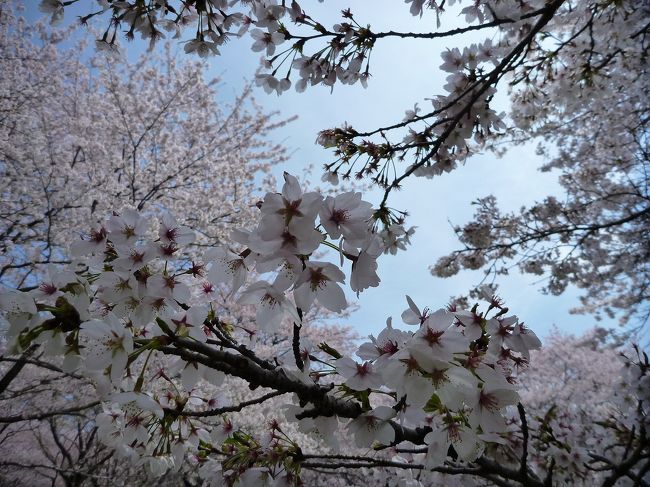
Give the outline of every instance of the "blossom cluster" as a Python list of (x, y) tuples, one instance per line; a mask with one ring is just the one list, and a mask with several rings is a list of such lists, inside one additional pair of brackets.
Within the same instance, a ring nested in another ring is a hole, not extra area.
[[(183, 248), (195, 239), (194, 233), (168, 214), (159, 219), (156, 231), (148, 215), (129, 208), (115, 212), (70, 249), (75, 260), (67, 270), (51, 268), (49, 275), (31, 290), (1, 290), (0, 305), (10, 349), (18, 352), (38, 343), (50, 354), (64, 356), (64, 370), (77, 370), (93, 379), (105, 409), (97, 418), (99, 438), (120, 455), (158, 475), (181, 466), (185, 458), (199, 465), (199, 473), (215, 485), (295, 485), (300, 476), (303, 451), (275, 419), (266, 433), (259, 438), (237, 428), (226, 414), (239, 408), (223, 407), (218, 393), (228, 375), (275, 390), (269, 397), (293, 392), (293, 403), (284, 406), (286, 420), (335, 449), (340, 447), (340, 438), (351, 435), (357, 448), (381, 449), (405, 443), (425, 445), (422, 461), (426, 469), (436, 469), (452, 458), (466, 462), (476, 461), (487, 449), (508, 444), (512, 435), (512, 418), (519, 401), (518, 374), (529, 365), (530, 353), (541, 345), (537, 337), (493, 296), (486, 311), (419, 308), (410, 298), (401, 320), (415, 331), (393, 328), (390, 318), (381, 333), (360, 345), (354, 356), (345, 356), (324, 342), (316, 347), (299, 337), (304, 315), (316, 304), (336, 313), (346, 308), (344, 260), (351, 261), (350, 288), (357, 293), (379, 283), (376, 258), (406, 245), (409, 234), (393, 216), (378, 212), (356, 192), (324, 197), (316, 192), (304, 192), (296, 178), (286, 173), (281, 193), (268, 193), (259, 204), (259, 222), (253, 229), (236, 231), (232, 238), (244, 248), (238, 252), (227, 246), (208, 249), (202, 261), (183, 259)], [(227, 321), (215, 296), (220, 289), (241, 304), (255, 306), (255, 328), (262, 333), (277, 333), (282, 322), (292, 323), (295, 363), (270, 362), (255, 355), (232, 331), (244, 325)], [(647, 365), (630, 367), (623, 402), (647, 408)], [(341, 264), (312, 259), (321, 245), (337, 252)], [(217, 394), (208, 396), (196, 385), (209, 382)], [(210, 415), (219, 418), (215, 424), (199, 420)]]
[(539, 348), (540, 343), (536, 336), (513, 316), (503, 317), (505, 310), (501, 309), (490, 319), (476, 311), (462, 311), (440, 309), (434, 312), (420, 310), (408, 297), (409, 307), (402, 315), (404, 323), (419, 327), (415, 332), (394, 329), (389, 320), (385, 329), (376, 337), (361, 345), (357, 354), (364, 362), (358, 363), (343, 357), (336, 362), (337, 372), (346, 379), (344, 383), (351, 391), (390, 390), (395, 401), (391, 407), (379, 406), (353, 421), (358, 446), (369, 446), (376, 440), (388, 445), (394, 441), (394, 431), (386, 421), (395, 418), (402, 425), (414, 428), (430, 426), (431, 430), (423, 439), (428, 446), (426, 465), (432, 468), (444, 463), (450, 444), (464, 461), (473, 461), (481, 454), (484, 442), (500, 441), (500, 435), (507, 430), (504, 414), (507, 407), (517, 404), (516, 371), (528, 364), (529, 350)]
[(513, 72), (508, 130), (490, 134), (486, 141), (487, 147), (501, 154), (506, 146), (517, 146), (534, 138), (540, 143), (536, 152), (545, 159), (540, 171), (557, 171), (563, 195), (549, 195), (514, 211), (504, 211), (492, 195), (477, 198), (473, 220), (454, 228), (463, 247), (440, 259), (431, 271), (436, 275), (448, 277), (464, 268), (475, 269), (483, 266), (495, 276), (510, 273), (513, 266), (525, 273), (544, 277), (544, 291), (560, 295), (572, 284), (581, 289), (580, 304), (572, 311), (593, 314), (599, 319), (618, 317), (622, 323), (634, 320), (644, 324), (650, 315), (647, 292), (649, 279), (647, 258), (642, 248), (648, 237), (648, 147), (644, 122), (650, 112), (647, 84), (644, 77), (634, 75), (646, 72), (647, 30), (647, 9), (634, 2), (601, 5), (596, 2), (580, 1), (574, 3), (572, 12), (560, 11), (549, 24), (557, 40), (551, 44), (539, 43), (535, 48), (538, 54)]
[[(293, 69), (299, 73), (300, 79), (296, 84), (296, 90), (303, 91), (308, 85), (323, 84), (331, 86), (337, 81), (348, 84), (357, 82), (366, 83), (369, 75), (369, 57), (376, 38), (369, 28), (360, 26), (349, 9), (342, 12), (343, 21), (329, 30), (307, 14), (296, 0), (292, 0), (291, 5), (275, 0), (240, 1), (211, 0), (195, 3), (147, 1), (139, 4), (101, 1), (99, 9), (80, 18), (83, 25), (95, 17), (110, 13), (111, 22), (97, 43), (99, 49), (114, 52), (118, 50), (117, 34), (120, 27), (126, 27), (126, 37), (132, 39), (137, 34), (153, 44), (171, 34), (174, 39), (180, 39), (183, 27), (193, 24), (197, 26), (193, 39), (185, 41), (185, 52), (205, 57), (220, 55), (219, 48), (231, 38), (249, 34), (253, 41), (251, 48), (253, 52), (263, 52), (267, 57), (263, 64), (271, 72), (259, 75), (258, 81), (267, 91), (281, 93), (291, 86), (290, 73), (283, 77), (277, 75), (279, 68), (287, 63), (289, 72)], [(58, 0), (40, 0), (40, 10), (50, 16), (54, 24), (63, 18), (66, 4)], [(485, 6), (467, 7), (463, 12), (469, 18), (484, 21), (493, 11)], [(328, 38), (329, 44), (324, 50), (316, 50), (312, 56), (302, 52), (309, 41), (320, 37)], [(416, 1), (410, 8), (413, 15), (422, 14), (423, 2)], [(286, 26), (290, 22), (305, 31), (293, 35)], [(284, 45), (288, 47), (276, 54), (277, 47)], [(429, 2), (429, 7), (439, 10), (435, 2)], [(309, 37), (310, 31), (317, 36)]]
[[(70, 371), (80, 368), (95, 379), (99, 393), (107, 400), (107, 412), (102, 416), (100, 434), (110, 445), (119, 446), (125, 456), (147, 458), (153, 471), (160, 470), (160, 455), (175, 445), (174, 453), (198, 445), (193, 439), (199, 430), (189, 419), (170, 420), (161, 408), (210, 404), (210, 398), (192, 398), (192, 389), (200, 379), (219, 386), (225, 375), (199, 362), (178, 360), (171, 369), (152, 372), (149, 365), (170, 342), (171, 336), (203, 343), (216, 339), (234, 343), (226, 324), (220, 321), (218, 298), (224, 282), (234, 294), (245, 283), (249, 271), (265, 276), (277, 271), (273, 281), (258, 280), (245, 286), (235, 301), (256, 307), (255, 329), (267, 333), (277, 332), (283, 318), (299, 324), (315, 302), (336, 313), (348, 306), (342, 286), (346, 276), (336, 264), (309, 259), (321, 245), (327, 245), (351, 263), (350, 288), (357, 293), (379, 283), (376, 259), (384, 252), (395, 252), (406, 245), (411, 233), (390, 215), (374, 213), (371, 204), (362, 200), (360, 193), (350, 192), (324, 198), (317, 192), (303, 192), (296, 178), (286, 173), (282, 193), (268, 193), (260, 205), (260, 220), (255, 230), (234, 232), (233, 239), (246, 246), (239, 254), (225, 246), (208, 249), (202, 262), (185, 260), (183, 249), (194, 241), (195, 234), (169, 214), (162, 215), (154, 233), (149, 216), (129, 207), (114, 213), (70, 249), (74, 260), (66, 271), (51, 266), (48, 274), (32, 291), (3, 290), (0, 299), (10, 350), (19, 351), (38, 343), (50, 354), (64, 356), (64, 369)], [(165, 449), (153, 441), (157, 434), (167, 438)], [(180, 385), (169, 377), (176, 375), (180, 377)], [(176, 393), (164, 393), (171, 387)], [(158, 381), (168, 385), (153, 386)], [(336, 239), (337, 245), (325, 239)]]

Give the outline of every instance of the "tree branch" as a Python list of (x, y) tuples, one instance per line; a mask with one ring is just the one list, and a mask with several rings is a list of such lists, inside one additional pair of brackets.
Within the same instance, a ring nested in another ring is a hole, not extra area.
[(0, 423), (11, 423), (35, 420), (39, 421), (44, 419), (62, 415), (79, 415), (80, 412), (94, 407), (99, 405), (101, 401), (94, 401), (84, 405), (42, 413), (27, 415), (27, 414), (4, 417), (0, 417)]

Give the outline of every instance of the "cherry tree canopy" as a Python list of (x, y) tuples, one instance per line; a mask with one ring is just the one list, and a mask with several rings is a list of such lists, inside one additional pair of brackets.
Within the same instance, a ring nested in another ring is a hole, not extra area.
[(83, 41), (61, 52), (56, 48), (67, 39), (67, 33), (15, 20), (5, 8), (0, 17), (1, 120), (0, 125), (0, 191), (3, 203), (0, 212), (0, 278), (19, 285), (50, 263), (66, 261), (69, 246), (89, 220), (100, 220), (106, 212), (125, 203), (159, 214), (173, 212), (198, 234), (194, 246), (213, 245), (227, 239), (232, 228), (250, 221), (257, 211), (253, 193), (269, 183), (268, 168), (286, 159), (283, 148), (267, 141), (268, 132), (285, 123), (257, 107), (248, 86), (230, 105), (217, 102), (217, 80), (204, 80), (202, 62), (179, 62), (167, 51), (158, 57), (148, 54), (134, 63), (117, 63), (109, 59), (96, 58), (91, 66), (86, 65)]
[[(50, 269), (33, 288), (0, 290), (0, 309), (9, 353), (21, 354), (23, 363), (36, 347), (61, 360), (61, 371), (86, 376), (101, 401), (103, 411), (96, 418), (98, 438), (131, 464), (143, 465), (152, 476), (180, 470), (187, 460), (195, 466), (205, 485), (300, 485), (310, 472), (369, 469), (363, 484), (646, 485), (650, 469), (650, 442), (648, 440), (650, 365), (646, 354), (630, 345), (622, 354), (600, 349), (597, 355), (611, 359), (611, 380), (602, 396), (576, 388), (585, 400), (599, 401), (588, 409), (565, 397), (554, 409), (522, 386), (528, 366), (534, 371), (540, 339), (495, 296), (470, 308), (428, 308), (406, 296), (404, 330), (388, 318), (385, 328), (350, 351), (330, 343), (309, 343), (310, 315), (319, 306), (336, 315), (349, 308), (345, 288), (360, 293), (381, 283), (377, 271), (382, 255), (406, 250), (412, 232), (405, 227), (406, 212), (388, 207), (390, 195), (409, 176), (435, 177), (509, 136), (519, 140), (540, 134), (552, 140), (568, 130), (559, 151), (572, 151), (573, 160), (551, 154), (575, 177), (575, 166), (591, 166), (578, 154), (590, 154), (581, 131), (553, 127), (567, 114), (599, 105), (575, 104), (576, 92), (586, 97), (599, 82), (620, 85), (610, 70), (628, 66), (642, 79), (647, 4), (587, 1), (477, 1), (459, 7), (468, 25), (460, 29), (441, 30), (447, 4), (433, 1), (408, 1), (413, 16), (434, 15), (440, 30), (426, 33), (375, 32), (345, 9), (342, 22), (329, 29), (308, 15), (297, 2), (248, 1), (102, 1), (83, 21), (104, 17), (110, 21), (97, 46), (109, 52), (109, 66), (120, 35), (156, 40), (168, 32), (181, 36), (195, 29), (184, 50), (204, 57), (218, 54), (224, 41), (249, 31), (255, 52), (266, 52), (265, 70), (257, 76), (257, 84), (279, 94), (294, 84), (300, 92), (311, 84), (367, 83), (374, 45), (387, 37), (417, 37), (424, 41), (484, 30), (490, 37), (485, 42), (444, 52), (441, 69), (450, 75), (429, 110), (412, 109), (401, 122), (363, 132), (348, 126), (322, 131), (318, 142), (334, 149), (337, 160), (326, 166), (325, 180), (367, 178), (384, 188), (383, 198), (375, 206), (354, 190), (327, 196), (302, 186), (293, 175), (285, 173), (282, 187), (268, 193), (251, 209), (251, 218), (239, 223), (228, 242), (205, 240), (207, 249), (189, 250), (199, 238), (180, 207), (180, 222), (165, 208), (158, 212), (132, 180), (140, 169), (134, 127), (125, 123), (120, 147), (125, 187), (105, 218), (86, 218), (86, 232), (71, 241), (69, 265)], [(611, 224), (587, 222), (571, 216), (566, 231), (543, 232), (535, 239), (546, 246), (546, 237), (569, 235), (580, 246), (600, 246), (600, 254), (625, 252), (616, 239), (601, 244), (592, 236), (632, 228), (628, 240), (646, 250), (637, 240), (647, 229), (642, 190), (631, 209), (627, 199), (585, 201), (580, 189), (568, 204), (595, 211)], [(626, 165), (644, 155), (643, 136), (638, 144), (623, 136), (636, 127), (631, 119), (644, 111), (641, 81), (627, 101), (617, 104), (636, 113), (601, 139), (614, 141), (616, 157), (603, 156), (598, 163)], [(528, 249), (526, 238), (511, 245), (511, 254), (490, 253), (495, 233), (483, 220), (501, 218), (497, 212), (480, 218), (482, 246), (452, 256), (446, 272), (452, 273), (457, 258), (466, 267), (479, 268), (489, 259), (511, 258)], [(226, 414), (283, 397), (265, 430), (235, 427)], [(250, 391), (260, 392), (236, 405), (215, 408), (211, 392), (232, 388), (233, 379), (246, 383)], [(492, 105), (498, 84), (509, 79), (514, 102), (511, 116), (497, 114)], [(597, 283), (593, 297), (623, 292), (637, 271), (622, 264), (614, 286)], [(637, 187), (647, 182), (608, 171), (579, 177), (594, 183), (600, 177), (603, 192), (628, 180)], [(71, 2), (43, 1), (41, 7), (57, 21)], [(280, 347), (267, 356), (251, 346), (251, 338), (270, 337), (269, 343)], [(551, 341), (549, 351), (581, 357), (585, 346), (569, 342), (567, 350)], [(572, 256), (551, 240), (547, 259), (569, 262)], [(169, 158), (193, 148), (196, 132), (170, 148)], [(611, 306), (639, 311), (645, 293)], [(214, 193), (212, 174), (200, 173), (197, 185)], [(165, 150), (156, 139), (151, 146), (154, 174), (158, 153)], [(11, 369), (0, 382), (0, 392), (13, 381)], [(188, 111), (174, 121), (181, 125), (191, 117)], [(100, 97), (111, 98), (110, 81)], [(211, 219), (218, 204), (212, 203), (206, 213)], [(308, 434), (319, 443), (298, 442)], [(646, 116), (633, 138), (642, 136)], [(543, 111), (547, 97), (556, 107)], [(118, 119), (127, 111), (117, 102)], [(527, 263), (541, 258), (525, 254)], [(138, 127), (153, 123), (144, 117)]]
[[(480, 198), (475, 220), (455, 229), (465, 247), (442, 259), (431, 268), (434, 275), (449, 276), (461, 269), (485, 268), (488, 275), (506, 274), (514, 265), (524, 272), (547, 277), (546, 291), (559, 295), (571, 284), (583, 289), (582, 304), (576, 311), (646, 322), (649, 283), (648, 258), (648, 217), (647, 124), (648, 120), (647, 41), (649, 9), (647, 2), (627, 1), (561, 0), (492, 1), (408, 0), (405, 6), (427, 26), (436, 22), (436, 31), (409, 32), (375, 29), (348, 9), (342, 12), (341, 22), (329, 27), (309, 15), (309, 8), (296, 1), (161, 1), (127, 2), (108, 0), (86, 5), (88, 13), (80, 18), (81, 23), (101, 18), (106, 26), (97, 46), (107, 51), (116, 51), (121, 37), (141, 36), (153, 43), (169, 35), (183, 40), (186, 52), (205, 57), (219, 55), (226, 41), (248, 34), (254, 39), (252, 50), (267, 55), (256, 81), (268, 92), (282, 93), (293, 85), (300, 92), (312, 85), (368, 83), (371, 73), (371, 51), (387, 38), (414, 38), (431, 43), (468, 33), (485, 34), (485, 41), (445, 51), (440, 69), (448, 74), (447, 83), (424, 104), (407, 110), (404, 120), (382, 126), (359, 129), (347, 126), (323, 131), (318, 142), (334, 149), (336, 160), (326, 166), (329, 181), (342, 177), (366, 178), (386, 189), (380, 207), (386, 210), (389, 196), (409, 176), (433, 177), (452, 170), (476, 152), (502, 142), (519, 143), (540, 137), (545, 141), (540, 149), (548, 158), (543, 170), (559, 169), (565, 196), (554, 196), (516, 213), (503, 213), (493, 197)], [(494, 95), (502, 84), (509, 88), (512, 104), (510, 113), (496, 113)], [(45, 0), (40, 7), (58, 21), (68, 5), (84, 1)], [(445, 28), (451, 14), (464, 16), (466, 27)]]

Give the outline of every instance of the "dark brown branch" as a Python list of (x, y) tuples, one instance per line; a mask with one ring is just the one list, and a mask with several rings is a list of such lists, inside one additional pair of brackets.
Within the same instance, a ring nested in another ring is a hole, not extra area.
[(641, 424), (637, 446), (628, 458), (617, 464), (606, 458), (598, 455), (590, 454), (593, 459), (601, 462), (607, 465), (607, 470), (612, 470), (611, 475), (602, 483), (602, 487), (611, 487), (615, 485), (621, 477), (630, 476), (632, 470), (639, 461), (650, 456), (650, 440), (646, 435), (645, 426)]
[[(522, 477), (517, 471), (506, 468), (494, 462), (481, 458), (473, 465), (462, 466), (452, 465), (445, 465), (433, 468), (432, 471), (452, 475), (472, 475), (487, 479), (498, 485), (505, 486), (512, 486), (507, 480), (513, 481), (527, 487), (542, 487), (542, 483), (535, 479)], [(334, 455), (303, 455), (295, 460), (300, 461), (302, 468), (321, 468), (326, 469), (387, 467), (392, 468), (422, 470), (427, 469), (424, 465), (417, 463), (408, 463), (358, 456)], [(333, 460), (338, 461), (325, 462), (303, 461), (312, 459)]]
[(81, 412), (99, 405), (101, 401), (93, 401), (93, 402), (80, 406), (63, 409), (41, 413), (28, 415), (27, 414), (4, 417), (0, 417), (0, 423), (11, 423), (35, 420), (39, 421), (44, 419), (62, 415), (80, 415)]
[[(242, 402), (235, 406), (229, 406), (198, 412), (181, 412), (180, 416), (197, 417), (206, 417), (219, 415), (230, 412), (238, 412), (246, 407), (257, 404), (261, 404), (269, 399), (285, 394), (284, 392), (274, 391), (258, 398), (243, 402)], [(166, 412), (176, 412), (173, 410), (165, 409)]]
[(304, 371), (304, 363), (301, 356), (300, 345), (300, 331), (303, 325), (297, 325), (295, 322), (293, 325), (293, 334), (292, 347), (295, 361), (296, 365), (300, 371)]
[[(358, 457), (346, 457), (342, 454), (338, 459), (343, 460), (349, 459), (355, 461), (325, 462), (321, 462), (305, 461), (300, 463), (303, 468), (323, 468), (328, 469), (351, 468), (365, 468), (384, 467), (405, 469), (423, 470), (427, 468), (423, 464), (397, 462), (388, 460)], [(440, 466), (432, 469), (432, 471), (448, 474), (455, 475), (463, 474), (468, 475), (480, 475), (482, 468), (472, 467), (454, 467)], [(333, 458), (337, 456), (303, 455), (305, 459)]]
[(419, 161), (413, 164), (386, 189), (380, 205), (384, 208), (391, 190), (398, 187), (402, 181), (408, 177), (425, 164), (435, 155), (442, 144), (451, 134), (455, 130), (457, 125), (470, 111), (476, 102), (492, 85), (497, 83), (507, 70), (508, 66), (525, 50), (534, 38), (553, 17), (555, 13), (565, 0), (554, 0), (552, 3), (548, 4), (544, 11), (530, 31), (512, 50), (490, 74), (479, 88), (473, 92), (471, 98), (466, 102), (464, 106), (454, 117), (442, 134), (437, 138), (428, 154)]
[(270, 370), (264, 369), (248, 358), (215, 349), (206, 344), (183, 338), (173, 337), (174, 347), (164, 347), (159, 349), (164, 353), (178, 356), (189, 362), (196, 362), (245, 380), (253, 387), (259, 386), (274, 389), (279, 392), (292, 392), (297, 394), (301, 401), (314, 404), (319, 411), (320, 415), (327, 416), (335, 415), (346, 418), (355, 418), (361, 414), (361, 408), (356, 402), (338, 399), (328, 395), (330, 387), (322, 387), (316, 384), (310, 385), (289, 378), (282, 369)]
[(28, 362), (31, 356), (34, 354), (38, 347), (38, 345), (31, 345), (28, 349), (24, 351), (20, 358), (13, 364), (0, 381), (0, 394), (2, 394), (16, 377)]
[(526, 482), (528, 474), (527, 460), (528, 456), (529, 431), (524, 407), (520, 401), (517, 405), (517, 409), (520, 417), (522, 428), (523, 442), (521, 459), (520, 466), (520, 474), (522, 475), (524, 483)]
[(538, 10), (523, 15), (516, 19), (504, 18), (497, 18), (492, 21), (460, 28), (452, 29), (441, 32), (429, 32), (421, 33), (388, 31), (380, 33), (373, 33), (372, 37), (376, 39), (388, 37), (411, 38), (428, 39), (432, 39), (456, 36), (466, 33), (487, 28), (495, 27), (506, 24), (514, 23), (544, 14), (550, 7), (546, 6)]
[[(71, 372), (67, 372), (63, 370), (59, 367), (50, 363), (37, 359), (27, 359), (25, 364), (32, 365), (56, 372), (60, 373), (67, 376), (82, 380), (89, 380), (85, 377)], [(11, 362), (15, 363), (21, 361), (23, 358), (4, 357), (0, 357), (0, 362)]]

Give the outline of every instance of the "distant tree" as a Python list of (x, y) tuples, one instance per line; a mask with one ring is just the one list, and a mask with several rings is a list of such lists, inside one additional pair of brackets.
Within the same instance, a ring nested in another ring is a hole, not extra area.
[(648, 124), (650, 120), (650, 85), (648, 81), (648, 20), (650, 12), (647, 2), (623, 2), (619, 3), (579, 2), (575, 8), (581, 17), (558, 22), (552, 34), (559, 42), (539, 45), (536, 64), (514, 74), (511, 84), (512, 105), (509, 125), (505, 132), (488, 135), (486, 142), (492, 149), (505, 152), (509, 146), (540, 140), (538, 152), (546, 159), (541, 171), (558, 171), (562, 193), (513, 212), (502, 212), (494, 196), (479, 198), (473, 221), (454, 229), (465, 247), (441, 259), (432, 268), (433, 275), (448, 276), (463, 268), (485, 267), (493, 281), (516, 266), (522, 272), (538, 276), (546, 282), (544, 291), (560, 295), (570, 284), (582, 289), (581, 305), (573, 311), (592, 313), (598, 318), (618, 316), (623, 324), (631, 319), (636, 326), (644, 325), (650, 317), (650, 203), (650, 176)]
[(255, 192), (269, 184), (269, 168), (285, 159), (285, 149), (268, 141), (268, 133), (286, 122), (258, 108), (248, 86), (231, 104), (218, 100), (218, 79), (205, 80), (200, 62), (178, 62), (168, 49), (161, 58), (147, 54), (134, 63), (119, 63), (108, 58), (95, 60), (91, 68), (84, 60), (84, 42), (78, 42), (68, 49), (57, 49), (68, 35), (16, 19), (5, 4), (0, 12), (0, 185), (0, 280), (24, 286), (39, 271), (41, 276), (47, 264), (69, 261), (68, 246), (78, 238), (81, 222), (97, 221), (110, 209), (126, 205), (155, 214), (169, 212), (182, 216), (182, 221), (199, 235), (194, 245), (202, 247), (227, 241), (232, 228), (250, 223), (255, 214)]

